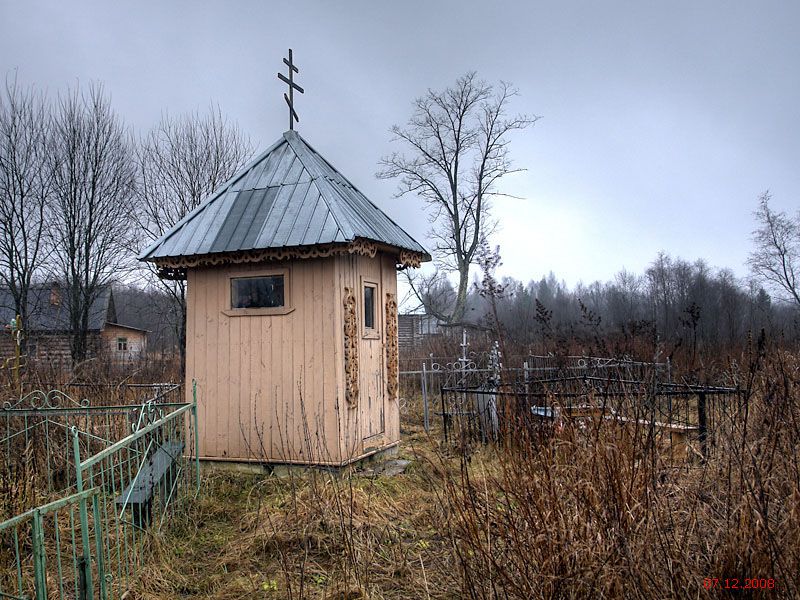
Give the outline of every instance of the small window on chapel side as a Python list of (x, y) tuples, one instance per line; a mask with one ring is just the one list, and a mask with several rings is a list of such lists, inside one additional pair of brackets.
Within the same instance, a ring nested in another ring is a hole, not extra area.
[(117, 340), (117, 350), (120, 352), (124, 352), (128, 350), (128, 341), (126, 337), (118, 337)]
[(260, 308), (277, 308), (284, 307), (285, 301), (284, 274), (276, 274), (267, 276), (253, 277), (231, 278), (231, 309)]
[(376, 287), (371, 285), (364, 285), (364, 325), (365, 329), (375, 329), (375, 309)]

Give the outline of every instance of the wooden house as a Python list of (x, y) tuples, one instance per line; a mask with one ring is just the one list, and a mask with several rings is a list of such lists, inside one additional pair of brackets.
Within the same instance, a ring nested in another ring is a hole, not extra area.
[[(72, 334), (69, 315), (69, 296), (59, 283), (32, 286), (28, 292), (27, 322), (23, 324), (28, 358), (37, 362), (62, 367), (71, 367), (71, 342)], [(117, 322), (117, 313), (111, 286), (103, 286), (90, 306), (89, 313), (87, 346), (89, 358), (99, 358), (113, 364), (126, 365), (137, 361), (147, 349), (147, 330)], [(13, 297), (8, 289), (0, 289), (0, 321), (6, 326), (15, 316)], [(13, 356), (14, 348), (11, 335), (3, 335), (0, 339), (0, 359)]]
[(191, 394), (191, 382), (196, 380), (200, 422), (200, 454), (203, 459), (329, 465), (340, 466), (395, 446), (399, 442), (397, 298), (397, 268), (416, 267), (430, 258), (422, 247), (370, 201), (295, 131), (289, 131), (140, 255), (140, 259), (155, 262), (162, 277), (187, 279), (187, 394)]

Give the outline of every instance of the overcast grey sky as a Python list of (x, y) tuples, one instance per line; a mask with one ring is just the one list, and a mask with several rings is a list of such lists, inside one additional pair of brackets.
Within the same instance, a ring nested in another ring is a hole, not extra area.
[(800, 3), (794, 2), (475, 2), (402, 1), (276, 2), (53, 2), (0, 0), (0, 74), (18, 69), (20, 82), (37, 84), (53, 95), (78, 81), (102, 80), (117, 110), (134, 129), (145, 131), (166, 111), (175, 114), (205, 108), (213, 101), (248, 133), (258, 151), (274, 141), (288, 126), (282, 84), (275, 78), (288, 47), (292, 47), (306, 93), (297, 100), (300, 133), (375, 202), (424, 244), (428, 224), (418, 201), (392, 198), (396, 184), (374, 178), (379, 158), (394, 149), (388, 128), (409, 118), (412, 100), (430, 87), (444, 88), (467, 70), (476, 70), (487, 81), (508, 80), (521, 90), (514, 108), (544, 117), (534, 127), (516, 135), (512, 147), (515, 164), (528, 170), (505, 181), (503, 189), (524, 199), (500, 199), (494, 208), (501, 227), (493, 242), (501, 244), (505, 273), (527, 281), (552, 271), (570, 284), (608, 279), (623, 267), (640, 273), (661, 250), (692, 260), (698, 258), (745, 276), (753, 212), (760, 192), (772, 190), (775, 208), (796, 212), (800, 195)]

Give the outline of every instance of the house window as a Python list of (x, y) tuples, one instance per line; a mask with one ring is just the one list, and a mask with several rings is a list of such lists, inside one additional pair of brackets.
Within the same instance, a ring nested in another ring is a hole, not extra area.
[(118, 337), (117, 340), (117, 350), (120, 352), (126, 352), (128, 349), (128, 341), (126, 337)]
[(283, 274), (276, 274), (267, 276), (253, 277), (231, 278), (231, 309), (260, 308), (279, 308), (285, 306), (285, 287)]
[(364, 284), (364, 300), (363, 304), (364, 308), (364, 325), (365, 329), (375, 329), (375, 312), (376, 286), (367, 284)]

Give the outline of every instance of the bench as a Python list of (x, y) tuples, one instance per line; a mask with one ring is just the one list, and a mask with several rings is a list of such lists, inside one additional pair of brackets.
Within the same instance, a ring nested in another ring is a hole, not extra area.
[(123, 511), (126, 506), (130, 506), (135, 526), (143, 528), (150, 524), (152, 513), (152, 499), (156, 488), (163, 480), (165, 489), (171, 489), (175, 475), (174, 464), (184, 450), (184, 442), (176, 441), (167, 441), (161, 445), (141, 468), (138, 474), (131, 483), (115, 500), (115, 504), (122, 507)]

